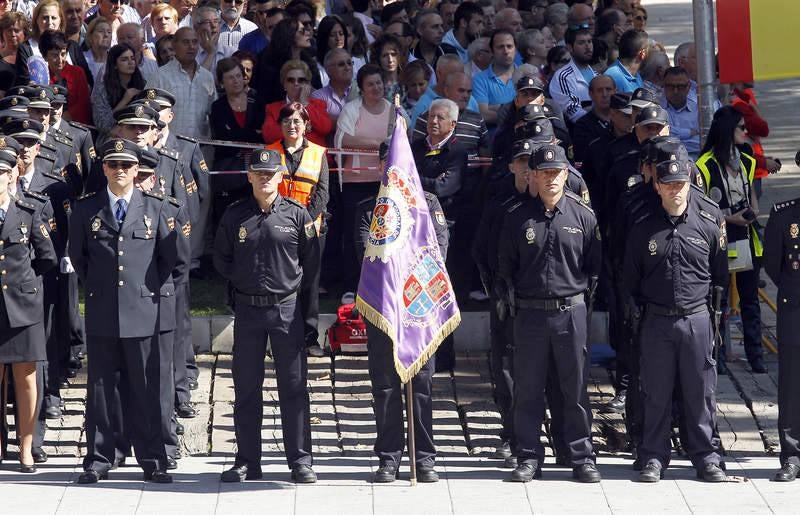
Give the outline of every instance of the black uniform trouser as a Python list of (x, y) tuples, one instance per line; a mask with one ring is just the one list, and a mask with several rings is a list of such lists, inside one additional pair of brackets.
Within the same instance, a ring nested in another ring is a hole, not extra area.
[(174, 370), (174, 407), (191, 402), (191, 393), (188, 387), (188, 367), (189, 355), (194, 362), (194, 355), (191, 337), (191, 320), (189, 310), (189, 285), (188, 281), (182, 284), (175, 284), (176, 326), (174, 333), (173, 358)]
[(303, 322), (300, 312), (300, 305), (295, 297), (276, 305), (265, 307), (258, 307), (237, 303), (235, 310), (233, 356), (232, 370), (235, 396), (234, 419), (237, 447), (235, 465), (246, 465), (252, 470), (260, 470), (260, 461), (262, 453), (261, 432), (263, 413), (263, 399), (262, 390), (265, 373), (264, 362), (268, 337), (270, 342), (276, 371), (283, 440), (288, 466), (312, 465), (309, 394), (307, 388), (307, 358), (303, 337)]
[[(782, 465), (788, 462), (800, 466), (800, 411), (797, 406), (800, 398), (800, 341), (797, 336), (800, 329), (800, 310), (797, 306), (797, 300), (789, 298), (792, 304), (787, 307), (787, 303), (779, 302), (777, 316), (777, 336), (780, 349), (778, 356), (779, 371), (778, 376), (778, 396), (779, 412), (778, 429), (781, 448), (780, 459)], [(782, 298), (780, 291), (777, 297)]]
[(500, 321), (494, 308), (497, 302), (496, 296), (492, 294), (490, 300), (490, 369), (493, 385), (493, 397), (501, 417), (502, 427), (499, 435), (502, 441), (509, 442), (514, 446), (513, 435), (513, 325), (511, 319), (507, 318), (503, 321)]
[(162, 389), (172, 390), (173, 370), (171, 342), (157, 337), (123, 338), (88, 335), (87, 344), (89, 353), (86, 410), (87, 454), (82, 464), (85, 470), (93, 469), (102, 474), (110, 469), (116, 457), (117, 445), (115, 433), (119, 431), (115, 414), (117, 409), (116, 400), (123, 396), (122, 408), (126, 432), (130, 434), (138, 463), (147, 474), (157, 470), (166, 470), (166, 454), (162, 432), (162, 419), (169, 416), (171, 412), (164, 414)]
[[(381, 331), (366, 320), (368, 344), (368, 364), (373, 396), (373, 405), (376, 421), (377, 434), (374, 446), (374, 450), (381, 463), (399, 465), (405, 446), (403, 412), (404, 388), (396, 371), (391, 340)], [(436, 454), (433, 436), (432, 403), (432, 384), (435, 365), (435, 357), (431, 357), (428, 361), (412, 379), (415, 447), (416, 467), (420, 469), (433, 468)]]
[(52, 269), (43, 276), (44, 306), (44, 325), (46, 341), (47, 366), (44, 381), (45, 392), (39, 415), (43, 417), (44, 409), (48, 407), (60, 407), (60, 390), (59, 383), (65, 372), (64, 365), (69, 361), (70, 342), (59, 329), (58, 316), (59, 306), (64, 300), (61, 294), (60, 278), (58, 270)]
[(683, 399), (682, 409), (686, 424), (685, 450), (695, 467), (701, 468), (708, 463), (719, 463), (721, 457), (716, 453), (712, 435), (714, 422), (716, 375), (716, 363), (713, 357), (713, 339), (710, 315), (706, 310), (688, 316), (665, 316), (645, 314), (642, 324), (640, 343), (641, 349), (640, 371), (643, 400), (643, 429), (639, 457), (643, 464), (655, 459), (666, 469), (670, 459), (674, 385), (679, 382)]
[(579, 304), (563, 311), (547, 311), (535, 309), (518, 309), (514, 321), (514, 434), (516, 439), (518, 463), (543, 463), (544, 451), (540, 438), (545, 406), (545, 391), (551, 364), (557, 373), (560, 396), (563, 403), (563, 438), (569, 449), (572, 465), (577, 466), (594, 461), (591, 439), (590, 419), (583, 405), (585, 397), (585, 362), (587, 358), (587, 313), (585, 304)]
[[(173, 360), (173, 380), (168, 384), (163, 386), (159, 391), (160, 405), (162, 412), (160, 422), (166, 454), (174, 458), (179, 444), (177, 431), (176, 419), (173, 412), (174, 402), (177, 395), (176, 391), (177, 379), (175, 377), (180, 369), (184, 369), (184, 376), (183, 380), (185, 386), (185, 369), (182, 351), (176, 353), (177, 341), (177, 331), (161, 331), (158, 336), (160, 343), (164, 345), (168, 345), (173, 350), (172, 354)], [(176, 292), (178, 288), (176, 284)]]
[[(754, 258), (754, 269), (736, 273), (736, 287), (739, 295), (742, 325), (743, 340), (746, 357), (751, 364), (762, 359), (763, 354), (761, 324), (761, 314), (758, 294), (759, 266), (757, 262), (758, 258)], [(726, 285), (722, 298), (722, 311), (726, 321), (729, 313), (729, 286)], [(721, 324), (720, 330), (724, 341), (726, 341), (727, 322)], [(720, 350), (720, 359), (725, 360), (726, 356), (726, 349), (724, 345)]]
[[(59, 302), (57, 306), (57, 315), (58, 319), (57, 326), (63, 338), (66, 338), (70, 347), (79, 347), (85, 344), (85, 333), (83, 321), (80, 316), (78, 292), (79, 290), (77, 273), (59, 274), (58, 278), (59, 290)], [(68, 366), (70, 354), (69, 349), (66, 355), (67, 360), (61, 365), (65, 370)]]

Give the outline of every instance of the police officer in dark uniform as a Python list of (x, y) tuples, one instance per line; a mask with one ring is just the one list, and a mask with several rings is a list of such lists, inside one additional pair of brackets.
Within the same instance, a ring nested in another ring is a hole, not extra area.
[(54, 84), (49, 87), (53, 90), (54, 95), (51, 102), (50, 127), (48, 132), (71, 143), (71, 148), (63, 150), (68, 153), (63, 158), (66, 163), (72, 163), (75, 167), (68, 167), (68, 179), (78, 196), (83, 193), (84, 179), (87, 175), (91, 164), (97, 156), (92, 135), (89, 129), (76, 122), (63, 119), (63, 114), (67, 103), (68, 91), (63, 85)]
[(172, 383), (172, 350), (169, 343), (158, 339), (160, 292), (175, 268), (178, 257), (178, 230), (169, 223), (169, 211), (162, 195), (141, 192), (132, 185), (137, 174), (139, 149), (133, 141), (113, 138), (102, 146), (103, 165), (107, 180), (106, 189), (85, 195), (74, 204), (70, 220), (69, 254), (73, 265), (85, 287), (87, 342), (89, 354), (86, 416), (87, 452), (78, 484), (94, 483), (105, 478), (115, 462), (116, 444), (112, 419), (116, 390), (127, 393), (128, 399), (123, 404), (123, 415), (145, 480), (169, 484), (173, 478), (166, 472), (167, 457), (162, 434), (163, 420), (171, 415), (162, 408), (161, 388)]
[(499, 299), (494, 287), (498, 272), (498, 250), (500, 235), (506, 211), (528, 191), (528, 161), (534, 145), (530, 140), (517, 140), (512, 147), (512, 160), (509, 166), (512, 175), (499, 180), (495, 194), (484, 208), (472, 249), (472, 255), (479, 270), (482, 282), (490, 297), (490, 369), (493, 380), (493, 397), (500, 413), (502, 424), (500, 435), (501, 443), (495, 451), (495, 457), (508, 460), (508, 465), (516, 467), (516, 460), (512, 459), (513, 439), (513, 376), (512, 363), (513, 339), (511, 318), (504, 315), (502, 321), (496, 308)]
[(680, 385), (687, 435), (685, 446), (699, 478), (713, 483), (726, 480), (713, 439), (716, 373), (712, 324), (709, 308), (713, 288), (722, 288), (727, 280), (725, 219), (711, 201), (702, 205), (692, 198), (699, 193), (690, 187), (691, 161), (671, 160), (656, 164), (658, 181), (656, 187), (661, 203), (633, 227), (626, 246), (622, 289), (623, 295), (632, 297), (643, 311), (640, 341), (640, 373), (644, 407), (643, 435), (638, 457), (645, 465), (638, 478), (643, 482), (659, 482), (670, 460), (670, 430), (673, 390), (676, 382)]
[(779, 373), (778, 378), (778, 397), (779, 413), (778, 426), (781, 449), (780, 458), (781, 468), (774, 476), (774, 481), (784, 482), (793, 481), (800, 472), (800, 410), (797, 409), (800, 392), (800, 354), (796, 336), (799, 332), (800, 310), (800, 237), (800, 199), (793, 199), (773, 205), (765, 230), (764, 267), (769, 277), (778, 286), (777, 301), (777, 336), (780, 349), (778, 356)]
[(499, 257), (500, 294), (514, 320), (514, 423), (518, 464), (511, 477), (512, 481), (525, 482), (540, 476), (544, 453), (540, 438), (545, 402), (545, 388), (550, 367), (556, 372), (564, 407), (564, 437), (569, 445), (574, 478), (582, 482), (599, 482), (600, 474), (594, 463), (589, 417), (582, 403), (585, 393), (584, 369), (587, 343), (587, 310), (584, 298), (592, 278), (599, 274), (600, 242), (594, 213), (580, 198), (565, 189), (569, 163), (562, 148), (554, 145), (542, 145), (530, 158), (529, 183), (534, 184), (535, 195), (520, 203), (506, 215), (500, 242)]
[(263, 412), (262, 389), (267, 338), (270, 339), (276, 370), (284, 447), (292, 479), (299, 483), (316, 483), (316, 475), (312, 468), (309, 395), (306, 387), (307, 367), (303, 325), (298, 296), (306, 294), (305, 275), (313, 276), (319, 264), (319, 244), (313, 222), (306, 208), (297, 202), (279, 195), (278, 190), (284, 169), (279, 154), (272, 150), (257, 150), (252, 156), (248, 177), (253, 189), (253, 195), (228, 207), (221, 220), (215, 239), (214, 264), (221, 275), (231, 283), (235, 310), (233, 366), (232, 370), (235, 395), (234, 420), (237, 442), (235, 465), (221, 475), (222, 482), (235, 482), (261, 478), (261, 431)]
[[(3, 306), (0, 315), (0, 385), (2, 385), (6, 364), (11, 364), (16, 388), (15, 418), (20, 450), (18, 472), (36, 473), (36, 459), (33, 452), (36, 414), (41, 395), (41, 383), (35, 362), (44, 360), (46, 356), (42, 305), (41, 275), (56, 265), (57, 260), (49, 234), (49, 226), (42, 214), (43, 202), (29, 203), (24, 198), (12, 196), (8, 190), (11, 170), (17, 166), (17, 160), (13, 155), (2, 150), (15, 143), (12, 138), (0, 137), (0, 259), (2, 263), (0, 277)], [(1, 442), (5, 445), (5, 433)]]
[[(374, 483), (389, 483), (396, 479), (405, 444), (403, 418), (403, 388), (395, 368), (392, 341), (365, 318), (368, 342), (368, 362), (377, 432), (374, 450), (379, 460), (379, 467), (372, 478)], [(433, 423), (431, 390), (436, 357), (432, 356), (412, 379), (417, 479), (421, 482), (435, 482), (439, 479), (434, 466), (436, 451), (433, 439)], [(367, 246), (375, 204), (375, 196), (359, 203), (355, 229), (356, 252), (361, 262)], [(424, 192), (425, 197), (442, 257), (446, 259), (449, 241), (448, 223), (437, 197), (429, 192)], [(380, 169), (385, 167), (384, 163), (388, 153), (388, 145), (385, 141), (379, 149)]]

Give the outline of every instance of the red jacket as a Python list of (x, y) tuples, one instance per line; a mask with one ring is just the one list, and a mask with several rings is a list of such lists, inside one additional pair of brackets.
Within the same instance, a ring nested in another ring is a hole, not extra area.
[(758, 115), (751, 104), (757, 104), (753, 89), (735, 89), (730, 105), (742, 114), (750, 143), (753, 150), (753, 156), (756, 161), (756, 178), (763, 178), (767, 176), (766, 164), (763, 147), (761, 143), (761, 139), (769, 136), (769, 128), (768, 123), (765, 119)]
[[(327, 111), (327, 107), (324, 101), (318, 99), (310, 98), (305, 107), (310, 119), (311, 130), (306, 132), (305, 137), (312, 142), (322, 146), (327, 146), (326, 141), (326, 136), (333, 130), (333, 125)], [(279, 111), (286, 103), (285, 99), (271, 103), (266, 106), (266, 113), (265, 120), (262, 126), (262, 136), (265, 143), (269, 144), (279, 140), (283, 137), (281, 126), (278, 122)]]
[[(71, 120), (88, 125), (92, 125), (92, 114), (90, 100), (91, 93), (89, 90), (87, 78), (83, 70), (78, 66), (66, 64), (62, 72), (62, 83), (68, 90), (67, 106), (66, 110)], [(51, 72), (50, 79), (50, 83), (55, 85), (56, 81)]]

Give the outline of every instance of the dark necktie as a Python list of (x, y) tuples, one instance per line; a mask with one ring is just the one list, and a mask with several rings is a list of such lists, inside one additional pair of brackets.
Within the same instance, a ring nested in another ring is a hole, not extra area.
[(116, 204), (115, 217), (119, 224), (122, 224), (126, 214), (127, 202), (123, 199), (117, 199)]
[(23, 192), (27, 192), (28, 188), (28, 181), (25, 177), (20, 177), (19, 179), (20, 187)]

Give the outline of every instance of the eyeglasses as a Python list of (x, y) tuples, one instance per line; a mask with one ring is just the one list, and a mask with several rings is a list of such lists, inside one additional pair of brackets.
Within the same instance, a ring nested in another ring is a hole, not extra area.
[(744, 124), (740, 124), (735, 127), (743, 132), (747, 130), (745, 125)]
[(305, 124), (304, 120), (295, 118), (284, 118), (284, 119), (280, 121), (283, 126), (290, 126), (294, 125), (299, 126)]
[(306, 84), (310, 81), (306, 78), (302, 78), (304, 77), (299, 78), (295, 77), (288, 77), (284, 80), (292, 84)]
[(574, 31), (575, 31), (583, 29), (589, 29), (591, 28), (589, 23), (587, 22), (583, 22), (578, 24), (569, 25), (569, 30)]

